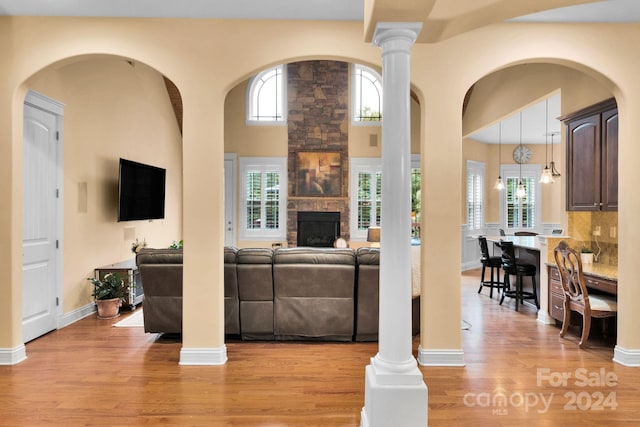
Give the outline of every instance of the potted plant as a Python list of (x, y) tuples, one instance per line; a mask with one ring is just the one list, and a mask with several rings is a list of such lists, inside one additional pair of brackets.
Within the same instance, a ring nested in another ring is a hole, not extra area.
[(102, 319), (107, 319), (119, 316), (119, 310), (130, 289), (125, 281), (115, 273), (107, 273), (101, 279), (97, 278), (87, 278), (93, 284), (94, 288), (92, 295), (95, 298), (98, 311), (98, 317)]
[(583, 246), (580, 253), (582, 264), (593, 264), (594, 254), (592, 249), (585, 246)]

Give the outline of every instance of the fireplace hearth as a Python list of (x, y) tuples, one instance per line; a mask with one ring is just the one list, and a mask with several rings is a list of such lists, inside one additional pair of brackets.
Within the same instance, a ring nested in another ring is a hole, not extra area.
[(297, 247), (332, 247), (336, 238), (340, 236), (340, 212), (316, 212), (302, 211), (297, 213), (298, 217), (297, 236)]

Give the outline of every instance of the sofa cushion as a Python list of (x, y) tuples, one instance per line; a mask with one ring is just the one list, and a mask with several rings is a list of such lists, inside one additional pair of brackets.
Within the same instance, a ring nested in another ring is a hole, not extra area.
[(275, 250), (273, 270), (274, 278), (274, 331), (277, 339), (331, 339), (349, 341), (353, 338), (354, 316), (355, 271), (355, 252), (351, 249), (321, 248), (287, 248)]

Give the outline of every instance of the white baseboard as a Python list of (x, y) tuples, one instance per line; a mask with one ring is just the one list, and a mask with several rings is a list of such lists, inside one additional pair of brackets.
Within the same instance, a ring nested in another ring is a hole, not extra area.
[(426, 350), (419, 346), (418, 351), (418, 361), (421, 366), (465, 366), (463, 350)]
[(625, 349), (617, 345), (616, 345), (614, 349), (614, 354), (613, 361), (627, 367), (640, 367), (640, 350), (636, 349)]
[(26, 353), (26, 348), (22, 343), (20, 346), (13, 348), (0, 348), (0, 365), (14, 365), (19, 363), (23, 361), (27, 358)]
[(187, 348), (183, 347), (180, 352), (180, 358), (179, 365), (191, 365), (198, 366), (209, 365), (213, 366), (218, 365), (224, 365), (227, 361), (226, 345), (219, 348)]
[(96, 312), (96, 307), (95, 303), (91, 303), (74, 310), (64, 314), (58, 318), (58, 328), (62, 328), (71, 324), (86, 317), (91, 315)]

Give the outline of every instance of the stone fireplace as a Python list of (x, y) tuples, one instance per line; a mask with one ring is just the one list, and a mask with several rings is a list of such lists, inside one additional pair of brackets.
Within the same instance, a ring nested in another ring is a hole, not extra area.
[(340, 236), (340, 212), (328, 212), (305, 211), (297, 213), (298, 224), (297, 231), (297, 246), (316, 247), (332, 247), (336, 238)]
[[(288, 100), (288, 169), (287, 246), (332, 246), (336, 237), (342, 237), (349, 241), (349, 201), (348, 197), (349, 171), (348, 130), (349, 68), (347, 62), (321, 60), (290, 63), (287, 68)], [(298, 194), (299, 189), (296, 185), (298, 174), (297, 158), (299, 152), (328, 152), (339, 153), (340, 158), (339, 175), (339, 191), (335, 191), (330, 195), (318, 195)], [(333, 234), (329, 243), (328, 237), (316, 243), (316, 238), (312, 237), (310, 242), (308, 237), (298, 235), (301, 227), (305, 233), (314, 221), (316, 228), (327, 228), (327, 232)], [(304, 220), (306, 213), (336, 215), (331, 221), (334, 225), (328, 225), (326, 220)]]

